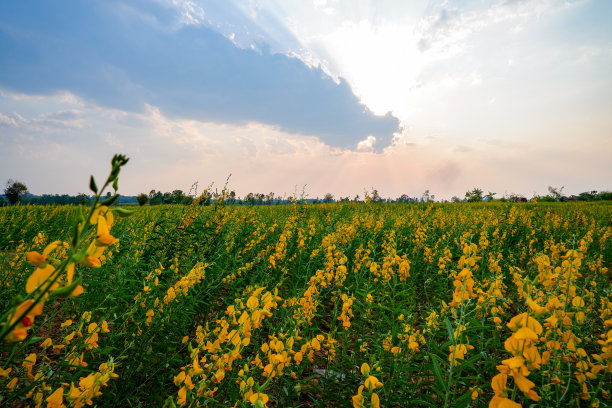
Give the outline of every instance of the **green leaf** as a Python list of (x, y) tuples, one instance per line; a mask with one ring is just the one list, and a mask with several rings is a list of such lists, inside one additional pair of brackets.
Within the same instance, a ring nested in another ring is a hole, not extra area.
[(432, 360), (432, 370), (439, 386), (441, 387), (443, 391), (442, 395), (446, 394), (448, 392), (448, 388), (445, 380), (440, 369), (439, 362), (441, 360), (438, 356), (433, 354), (429, 354)]
[(471, 397), (472, 391), (468, 391), (467, 393), (455, 399), (453, 406), (455, 408), (464, 408), (468, 406), (472, 400)]
[(84, 223), (86, 222), (85, 217), (83, 213), (83, 208), (84, 207), (80, 206), (78, 208), (78, 218), (79, 222)]
[(92, 191), (97, 194), (98, 190), (97, 186), (94, 179), (93, 174), (90, 178), (90, 184), (89, 186)]
[(107, 198), (101, 202), (100, 201), (100, 205), (103, 205), (110, 206), (114, 203), (116, 202), (119, 197), (119, 194), (116, 194), (112, 196), (108, 198)]
[(456, 343), (454, 336), (454, 332), (451, 325), (450, 320), (449, 322), (448, 318), (445, 318), (445, 324), (448, 334), (449, 338), (453, 345), (457, 344)]
[(433, 403), (425, 401), (421, 399), (411, 399), (410, 402), (413, 405), (422, 406), (435, 407), (439, 407), (439, 403)]
[(80, 278), (76, 280), (71, 284), (60, 288), (59, 288), (50, 292), (48, 296), (53, 297), (65, 298), (71, 295), (74, 290), (75, 290), (77, 286), (81, 284), (81, 280)]
[(72, 241), (71, 243), (72, 247), (76, 247), (77, 243), (78, 243), (79, 229), (79, 223), (75, 224), (73, 228)]
[(128, 217), (136, 213), (137, 209), (128, 209), (121, 207), (115, 207), (111, 209), (114, 213), (123, 218)]
[(31, 344), (33, 344), (42, 340), (44, 340), (44, 338), (40, 337), (30, 337), (25, 344), (27, 346)]

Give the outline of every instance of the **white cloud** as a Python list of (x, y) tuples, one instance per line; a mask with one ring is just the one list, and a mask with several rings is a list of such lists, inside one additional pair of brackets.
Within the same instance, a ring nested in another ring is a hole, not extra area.
[(1, 111), (0, 114), (0, 124), (3, 124), (17, 127), (17, 121), (14, 117), (10, 117), (6, 115), (4, 115)]
[(372, 151), (374, 146), (376, 142), (376, 138), (374, 137), (375, 136), (369, 135), (366, 139), (359, 142), (356, 148), (360, 151)]
[[(33, 193), (76, 193), (85, 189), (89, 173), (101, 178), (108, 170), (108, 161), (113, 153), (125, 153), (132, 159), (121, 176), (120, 189), (128, 195), (154, 189), (168, 191), (178, 188), (185, 190), (197, 179), (202, 186), (214, 182), (220, 186), (231, 172), (230, 188), (242, 195), (252, 192), (274, 192), (278, 195), (293, 194), (296, 186), (308, 185), (307, 195), (315, 197), (331, 191), (337, 196), (352, 196), (372, 187), (377, 188), (383, 197), (404, 195), (419, 196), (427, 189), (439, 199), (461, 196), (475, 186), (500, 193), (506, 190), (530, 195), (533, 190), (544, 192), (547, 185), (566, 185), (569, 192), (604, 188), (610, 169), (606, 152), (612, 147), (593, 137), (584, 139), (577, 146), (569, 131), (557, 133), (556, 149), (551, 149), (546, 139), (537, 137), (526, 144), (519, 140), (510, 142), (498, 134), (475, 144), (460, 143), (444, 132), (435, 132), (435, 137), (416, 137), (405, 130), (403, 135), (397, 135), (395, 144), (378, 155), (370, 151), (376, 139), (369, 137), (360, 144), (362, 151), (353, 152), (330, 148), (314, 137), (288, 133), (268, 125), (250, 123), (239, 126), (166, 117), (157, 107), (149, 106), (144, 113), (131, 113), (108, 109), (77, 100), (71, 108), (26, 114), (27, 109), (0, 117), (4, 123), (8, 118), (20, 123), (20, 128), (6, 127), (0, 140), (0, 173), (23, 179)], [(571, 161), (580, 165), (561, 170), (555, 163)], [(46, 103), (45, 97), (31, 98), (31, 103)], [(590, 185), (581, 184), (587, 178)]]
[(487, 8), (463, 12), (457, 8), (448, 8), (446, 2), (432, 15), (424, 17), (419, 23), (416, 30), (420, 37), (419, 42), (419, 49), (424, 52), (436, 51), (442, 56), (450, 57), (465, 50), (466, 43), (473, 34), (486, 28), (508, 22), (514, 23), (513, 30), (516, 34), (523, 30), (528, 22), (539, 19), (544, 14), (574, 6), (583, 0), (571, 2), (558, 0), (534, 1), (501, 1)]
[(202, 24), (205, 20), (205, 14), (204, 10), (192, 1), (184, 0), (172, 0), (174, 5), (179, 8), (180, 12), (180, 23), (187, 25), (195, 25)]

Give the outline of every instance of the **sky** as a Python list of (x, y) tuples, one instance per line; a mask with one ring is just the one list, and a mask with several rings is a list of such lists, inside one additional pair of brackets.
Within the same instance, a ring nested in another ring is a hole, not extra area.
[(46, 2), (0, 2), (0, 184), (11, 178), (24, 182), (32, 194), (86, 193), (90, 173), (100, 181), (107, 175), (112, 154), (123, 153), (131, 159), (120, 175), (120, 193), (130, 195), (157, 190), (188, 190), (193, 183), (220, 189), (225, 183), (240, 196), (253, 192), (320, 197), (329, 192), (338, 198), (376, 189), (382, 197), (421, 196), (426, 189), (438, 199), (450, 199), (476, 187), (499, 196), (545, 194), (549, 185), (571, 194), (594, 190), (612, 190), (612, 2), (606, 0), (414, 0), (242, 0), (106, 0)]

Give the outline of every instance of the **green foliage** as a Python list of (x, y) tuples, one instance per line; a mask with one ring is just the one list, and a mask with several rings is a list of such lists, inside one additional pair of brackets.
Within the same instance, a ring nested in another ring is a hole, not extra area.
[(147, 194), (143, 193), (142, 193), (137, 196), (137, 199), (139, 206), (142, 206), (146, 204), (149, 200), (149, 196)]
[(4, 191), (4, 193), (8, 201), (12, 205), (14, 205), (21, 200), (25, 198), (28, 193), (28, 190), (25, 184), (19, 181), (9, 179), (6, 184)]
[[(473, 190), (466, 192), (465, 197), (468, 202), (479, 202), (483, 200), (483, 190), (482, 190), (478, 188), (474, 188)], [(488, 194), (492, 196), (496, 193), (490, 193)]]
[[(240, 391), (240, 372), (246, 366), (245, 377), (252, 376), (274, 406), (348, 406), (364, 379), (358, 369), (366, 361), (383, 386), (376, 390), (383, 406), (444, 406), (487, 406), (494, 393), (489, 385), (501, 361), (509, 357), (504, 347), (511, 312), (502, 315), (500, 328), (493, 322), (489, 307), (475, 299), (454, 314), (442, 305), (451, 302), (465, 242), (479, 245), (474, 277), (479, 290), (486, 291), (498, 265), (506, 299), (513, 309), (524, 311), (525, 299), (519, 298), (511, 271), (515, 266), (533, 279), (538, 269), (533, 260), (537, 254), (547, 254), (560, 265), (562, 254), (585, 236), (593, 241), (585, 253), (577, 288), (589, 287), (593, 297), (587, 323), (572, 330), (586, 339), (581, 345), (589, 354), (602, 352), (596, 340), (605, 329), (596, 308), (607, 299), (608, 278), (601, 263), (612, 258), (609, 222), (612, 206), (607, 202), (567, 204), (544, 203), (519, 205), (503, 202), (464, 204), (379, 204), (349, 203), (247, 207), (218, 205), (219, 195), (208, 191), (199, 202), (188, 205), (143, 206), (130, 218), (116, 217), (111, 233), (119, 242), (110, 248), (101, 268), (85, 270), (83, 295), (48, 304), (48, 315), (31, 330), (32, 345), (17, 348), (8, 367), (22, 377), (13, 394), (16, 405), (27, 405), (27, 375), (22, 363), (32, 347), (38, 354), (37, 366), (52, 391), (97, 371), (100, 364), (113, 359), (118, 378), (110, 381), (92, 401), (99, 406), (180, 406), (177, 395), (183, 384), (174, 378), (198, 357), (204, 370), (214, 365), (216, 355), (197, 341), (204, 335), (212, 342), (223, 330), (222, 319), (232, 323), (228, 308), (245, 304), (255, 287), (278, 291), (279, 303), (250, 335), (250, 340), (221, 382), (210, 380), (215, 372), (206, 372), (208, 380), (193, 376), (194, 388), (187, 390), (188, 401), (208, 406), (253, 406)], [(40, 251), (51, 241), (70, 236), (79, 208), (54, 206), (0, 207), (0, 278), (0, 309), (5, 310), (32, 270), (24, 256), (25, 251)], [(287, 352), (289, 337), (295, 341), (290, 357), (321, 334), (321, 348), (298, 364), (291, 361), (280, 375), (269, 379), (252, 361), (259, 357), (267, 365), (268, 353), (261, 350), (273, 338), (282, 339)], [(107, 321), (111, 332), (100, 335), (99, 347), (90, 349), (82, 343), (88, 334), (85, 322), (70, 345), (64, 338), (80, 327), (86, 310), (96, 322)], [(47, 336), (56, 344), (74, 348), (88, 364), (74, 368), (56, 363), (63, 354), (39, 346)], [(466, 325), (464, 336), (472, 346), (459, 365), (449, 364), (449, 347), (459, 342), (455, 330)], [(204, 276), (166, 304), (169, 289), (178, 287), (201, 264)], [(581, 392), (573, 375), (564, 385), (573, 398)], [(354, 296), (348, 328), (343, 325), (348, 303), (341, 296)], [(418, 348), (410, 350), (407, 336), (419, 331)], [(197, 392), (202, 383), (216, 390), (212, 396)], [(400, 266), (406, 259), (410, 275), (401, 279)], [(255, 204), (270, 201), (253, 193), (250, 198)], [(154, 191), (149, 197), (164, 203), (164, 194)], [(606, 385), (611, 375), (601, 372), (597, 380)], [(602, 398), (602, 389), (591, 388), (592, 398)], [(520, 393), (514, 399), (528, 406), (529, 402)], [(74, 321), (69, 327), (59, 327), (67, 319)], [(310, 323), (306, 318), (306, 306), (311, 307)], [(543, 395), (543, 402), (550, 403), (552, 397)], [(480, 390), (474, 401), (472, 390)], [(316, 291), (308, 289), (317, 281)]]

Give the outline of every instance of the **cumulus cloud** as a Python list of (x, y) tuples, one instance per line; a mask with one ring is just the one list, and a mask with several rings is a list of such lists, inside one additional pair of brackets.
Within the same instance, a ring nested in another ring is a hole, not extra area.
[(390, 144), (394, 133), (399, 129), (399, 120), (392, 115), (377, 116), (361, 103), (343, 78), (336, 81), (319, 68), (309, 67), (299, 59), (269, 52), (265, 47), (259, 51), (237, 48), (233, 42), (200, 22), (206, 12), (189, 1), (177, 1), (176, 7), (167, 8), (165, 3), (135, 2), (130, 4), (131, 12), (118, 13), (117, 9), (127, 7), (113, 1), (103, 2), (63, 2), (59, 4), (16, 3), (0, 6), (0, 46), (5, 54), (0, 72), (0, 87), (25, 94), (48, 94), (64, 90), (107, 107), (132, 112), (141, 112), (146, 104), (154, 105), (168, 115), (193, 119), (240, 124), (258, 122), (274, 125), (287, 132), (316, 136), (331, 146), (354, 149), (358, 142), (372, 134), (378, 139), (377, 148)]

